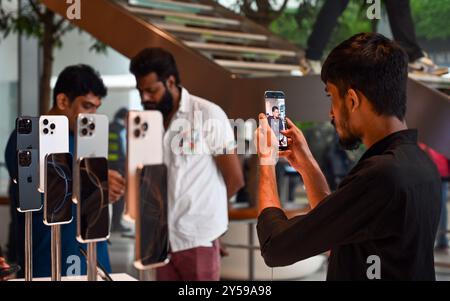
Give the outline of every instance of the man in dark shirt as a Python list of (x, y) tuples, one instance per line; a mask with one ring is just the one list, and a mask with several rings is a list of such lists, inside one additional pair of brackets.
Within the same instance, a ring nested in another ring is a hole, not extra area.
[(260, 128), (257, 133), (259, 154), (261, 161), (259, 191), (259, 202), (260, 214), (257, 227), (262, 255), (268, 266), (285, 266), (318, 254), (331, 250), (327, 280), (366, 280), (371, 279), (394, 280), (435, 280), (433, 248), (439, 217), (440, 180), (438, 172), (429, 158), (417, 145), (417, 130), (408, 130), (404, 119), (406, 108), (407, 56), (397, 44), (379, 34), (370, 33), (355, 35), (335, 48), (324, 63), (321, 76), (331, 100), (330, 118), (338, 133), (341, 145), (351, 150), (362, 142), (368, 149), (358, 163), (340, 184), (335, 192), (331, 192), (323, 174), (311, 153), (302, 132), (288, 119), (288, 130), (282, 132), (289, 138), (289, 149), (279, 153), (302, 175), (311, 209), (308, 214), (288, 219), (280, 208), (273, 166), (277, 152), (270, 143), (274, 138), (264, 114), (260, 114)]

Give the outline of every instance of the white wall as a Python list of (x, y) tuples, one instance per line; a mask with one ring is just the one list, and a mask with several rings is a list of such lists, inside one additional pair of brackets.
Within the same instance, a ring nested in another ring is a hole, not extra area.
[[(85, 32), (80, 33), (77, 29), (70, 32), (63, 37), (63, 48), (55, 50), (54, 57), (53, 76), (57, 77), (60, 72), (67, 66), (81, 63), (90, 65), (99, 72), (102, 76), (115, 75), (129, 75), (129, 59), (119, 53), (113, 49), (108, 47), (107, 54), (99, 54), (88, 49), (94, 44), (94, 38)], [(131, 90), (123, 89), (116, 89), (108, 87), (108, 95), (104, 100), (102, 106), (99, 110), (99, 113), (106, 114), (111, 121), (115, 112), (122, 107), (135, 107), (131, 99), (136, 97), (135, 93)]]

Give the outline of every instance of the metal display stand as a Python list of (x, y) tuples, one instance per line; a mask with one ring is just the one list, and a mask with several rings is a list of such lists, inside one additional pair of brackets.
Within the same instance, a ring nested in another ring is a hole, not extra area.
[(32, 218), (32, 213), (32, 211), (25, 212), (25, 266), (25, 281), (32, 281), (32, 277), (33, 273), (32, 268)]
[(87, 244), (87, 280), (90, 281), (97, 281), (97, 253), (96, 242), (91, 242)]
[(61, 281), (61, 230), (60, 225), (52, 225), (51, 228), (51, 280), (54, 281)]

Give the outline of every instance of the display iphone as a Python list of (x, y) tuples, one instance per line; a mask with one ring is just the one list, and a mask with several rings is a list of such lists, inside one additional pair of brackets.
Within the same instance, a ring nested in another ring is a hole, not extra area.
[(54, 153), (46, 155), (45, 159), (44, 188), (45, 186), (44, 197), (44, 223), (47, 225), (65, 224), (72, 222), (72, 171), (73, 165), (71, 153)]
[(17, 208), (19, 212), (35, 211), (39, 211), (42, 207), (41, 194), (38, 190), (39, 180), (39, 164), (38, 149), (26, 149), (24, 150), (18, 150), (17, 154), (18, 166), (18, 177), (19, 207)]
[(16, 119), (17, 148), (17, 150), (34, 149), (39, 150), (39, 118), (35, 117), (21, 116)]
[(140, 187), (138, 200), (139, 214), (136, 223), (136, 246), (135, 250), (136, 254), (135, 267), (140, 270), (154, 268), (165, 264), (169, 262), (168, 253), (169, 249), (168, 228), (168, 219), (167, 182), (167, 167), (163, 164), (157, 165), (146, 165), (139, 169), (139, 179)]
[(108, 177), (108, 168), (107, 159), (103, 157), (97, 158), (81, 158), (79, 162), (80, 193), (77, 206), (77, 241), (84, 243), (106, 240), (109, 236)]
[(162, 114), (158, 111), (130, 111), (127, 116), (127, 145), (126, 168), (126, 192), (125, 196), (126, 200), (126, 217), (134, 221), (138, 213), (137, 205), (138, 185), (138, 168), (147, 165), (163, 163), (163, 135), (164, 131)]
[(79, 159), (90, 157), (99, 157), (108, 158), (108, 145), (109, 123), (107, 116), (98, 114), (78, 114), (75, 130), (75, 136), (74, 171), (73, 200), (76, 204), (78, 198), (79, 190), (79, 176), (80, 174), (78, 168)]
[(269, 125), (277, 138), (280, 151), (288, 148), (287, 137), (280, 133), (282, 130), (286, 130), (286, 118), (285, 97), (284, 92), (278, 91), (266, 91), (264, 95), (265, 100), (265, 104), (266, 114), (268, 121)]
[(40, 171), (39, 188), (39, 192), (44, 192), (44, 181), (45, 159), (47, 154), (58, 153), (65, 153), (69, 151), (69, 137), (68, 139), (69, 131), (68, 120), (66, 116), (54, 115), (44, 115), (39, 118), (39, 166)]

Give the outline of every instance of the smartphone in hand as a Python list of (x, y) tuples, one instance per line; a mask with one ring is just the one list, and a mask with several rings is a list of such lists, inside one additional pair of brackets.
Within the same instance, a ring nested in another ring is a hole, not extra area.
[(280, 91), (266, 91), (264, 95), (265, 101), (265, 106), (266, 116), (268, 120), (269, 125), (277, 138), (279, 145), (279, 150), (286, 150), (288, 146), (287, 137), (280, 132), (287, 129), (286, 124), (286, 117), (285, 96), (284, 92)]

